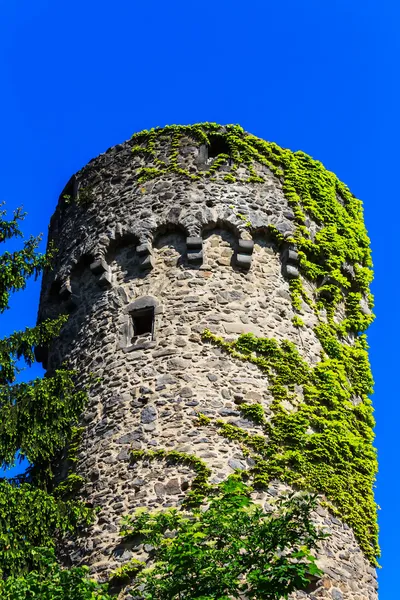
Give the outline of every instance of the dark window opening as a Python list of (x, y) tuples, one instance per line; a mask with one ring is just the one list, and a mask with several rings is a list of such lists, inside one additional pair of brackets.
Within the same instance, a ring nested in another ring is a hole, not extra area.
[(210, 135), (209, 138), (210, 143), (208, 146), (208, 159), (213, 159), (222, 154), (227, 154), (229, 157), (231, 153), (230, 148), (224, 136), (220, 135)]
[(144, 335), (149, 334), (153, 337), (154, 323), (154, 307), (153, 307), (133, 312), (132, 317), (134, 336), (135, 337)]

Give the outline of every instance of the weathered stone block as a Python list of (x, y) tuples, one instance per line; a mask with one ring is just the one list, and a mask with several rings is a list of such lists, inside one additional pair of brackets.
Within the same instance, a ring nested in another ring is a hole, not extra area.
[(187, 386), (181, 389), (180, 394), (183, 398), (189, 398), (193, 396), (193, 389)]
[(124, 448), (117, 456), (117, 460), (124, 461), (129, 461), (130, 457), (130, 454), (128, 449)]
[(239, 252), (242, 254), (252, 254), (252, 253), (254, 249), (254, 241), (250, 240), (244, 240), (240, 239), (239, 242)]
[(231, 459), (228, 461), (228, 465), (234, 470), (245, 470), (246, 468), (246, 464), (242, 461), (235, 459)]
[(146, 295), (136, 299), (136, 300), (128, 305), (124, 310), (125, 314), (141, 311), (152, 308), (155, 314), (162, 312), (162, 308), (158, 300), (153, 296)]
[(285, 264), (283, 267), (283, 275), (290, 279), (297, 278), (299, 277), (299, 273), (298, 268), (294, 266), (289, 264)]
[(179, 481), (177, 478), (173, 478), (167, 482), (165, 486), (165, 490), (167, 494), (175, 495), (181, 493), (181, 489)]
[(360, 306), (361, 310), (364, 315), (371, 315), (372, 313), (372, 312), (368, 304), (368, 302), (366, 298), (364, 296), (360, 301)]
[(203, 242), (201, 237), (187, 237), (186, 240), (186, 245), (188, 249), (200, 249), (202, 248), (202, 244)]
[(140, 260), (139, 265), (142, 270), (150, 270), (154, 268), (154, 260), (153, 256), (149, 255), (145, 256)]
[(251, 265), (251, 255), (247, 254), (237, 254), (236, 257), (236, 265), (241, 268), (245, 269), (249, 269)]
[(99, 277), (98, 281), (98, 285), (103, 289), (108, 289), (112, 287), (112, 280), (111, 275), (109, 272), (105, 272)]
[(227, 334), (232, 334), (253, 333), (261, 337), (262, 333), (259, 328), (251, 324), (244, 324), (241, 322), (232, 323), (228, 322), (223, 324), (224, 329)]
[(108, 265), (104, 259), (99, 259), (90, 264), (90, 269), (94, 275), (96, 275), (109, 271), (109, 269)]
[[(139, 339), (136, 343), (122, 348), (125, 354), (126, 353), (130, 353), (136, 351), (145, 350), (150, 349), (156, 347), (156, 342), (151, 340), (147, 341), (145, 341), (139, 338)], [(150, 334), (148, 334), (149, 336), (150, 338)]]
[(140, 439), (141, 436), (142, 435), (136, 432), (130, 432), (120, 437), (116, 442), (118, 444), (128, 444), (139, 439)]
[(297, 263), (299, 259), (298, 257), (298, 253), (297, 251), (293, 249), (289, 249), (287, 253), (287, 260), (288, 262)]
[(157, 416), (157, 411), (155, 407), (151, 405), (149, 405), (144, 408), (141, 413), (141, 422), (147, 424), (152, 422), (156, 420)]
[(150, 244), (151, 243), (144, 243), (136, 247), (136, 251), (139, 257), (140, 256), (146, 256), (151, 254), (152, 252), (152, 248)]
[(354, 266), (349, 263), (345, 262), (342, 267), (344, 273), (352, 279), (355, 277), (355, 271)]
[(165, 489), (164, 485), (158, 482), (154, 484), (154, 490), (157, 496), (160, 497), (164, 496), (165, 494)]
[(188, 251), (187, 254), (187, 258), (189, 263), (196, 264), (202, 263), (203, 259), (203, 254), (202, 250), (198, 251)]

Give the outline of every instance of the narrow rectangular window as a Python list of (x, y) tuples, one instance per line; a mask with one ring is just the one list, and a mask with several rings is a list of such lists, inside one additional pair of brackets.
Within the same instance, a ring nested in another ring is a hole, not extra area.
[(142, 310), (135, 311), (131, 313), (133, 325), (134, 338), (139, 336), (150, 335), (153, 339), (154, 327), (154, 307), (150, 307)]

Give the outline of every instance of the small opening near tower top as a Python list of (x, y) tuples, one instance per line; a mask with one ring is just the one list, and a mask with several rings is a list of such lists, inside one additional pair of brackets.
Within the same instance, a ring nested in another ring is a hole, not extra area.
[(226, 154), (226, 155), (230, 156), (230, 149), (228, 144), (224, 136), (220, 135), (209, 135), (209, 139), (210, 143), (207, 148), (208, 150), (208, 159), (213, 159), (222, 154)]
[(154, 307), (150, 307), (142, 310), (134, 311), (131, 316), (132, 316), (133, 327), (134, 333), (134, 337), (150, 334), (152, 337), (154, 326)]

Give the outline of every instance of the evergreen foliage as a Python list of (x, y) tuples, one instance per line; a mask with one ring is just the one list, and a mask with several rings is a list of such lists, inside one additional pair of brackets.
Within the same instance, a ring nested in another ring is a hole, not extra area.
[[(63, 535), (93, 521), (93, 511), (80, 501), (64, 497), (63, 489), (53, 487), (52, 462), (71, 437), (76, 423), (85, 403), (85, 393), (76, 391), (73, 371), (58, 370), (49, 376), (26, 383), (16, 383), (21, 358), (28, 365), (33, 364), (35, 348), (46, 344), (59, 333), (67, 318), (61, 317), (54, 321), (47, 321), (36, 327), (17, 332), (0, 341), (0, 461), (2, 468), (13, 466), (16, 460), (27, 457), (33, 465), (26, 474), (12, 480), (2, 479), (0, 485), (0, 597), (5, 600), (47, 599), (52, 600), (106, 600), (110, 598), (98, 584), (88, 579), (86, 569), (62, 570), (55, 560), (54, 548)], [(24, 288), (28, 277), (38, 275), (42, 269), (50, 265), (51, 255), (43, 256), (36, 251), (41, 238), (31, 238), (23, 244), (23, 250), (3, 253), (0, 257), (0, 312), (8, 309), (10, 293)], [(19, 209), (8, 222), (4, 209), (0, 214), (0, 243), (15, 237), (22, 237), (19, 225), (24, 216)]]
[(35, 561), (37, 568), (22, 575), (14, 574), (5, 579), (0, 579), (0, 596), (2, 600), (113, 600), (106, 590), (107, 585), (101, 585), (88, 577), (88, 567), (77, 567), (69, 569), (62, 569), (57, 562), (53, 550), (46, 547), (38, 547), (35, 551)]

